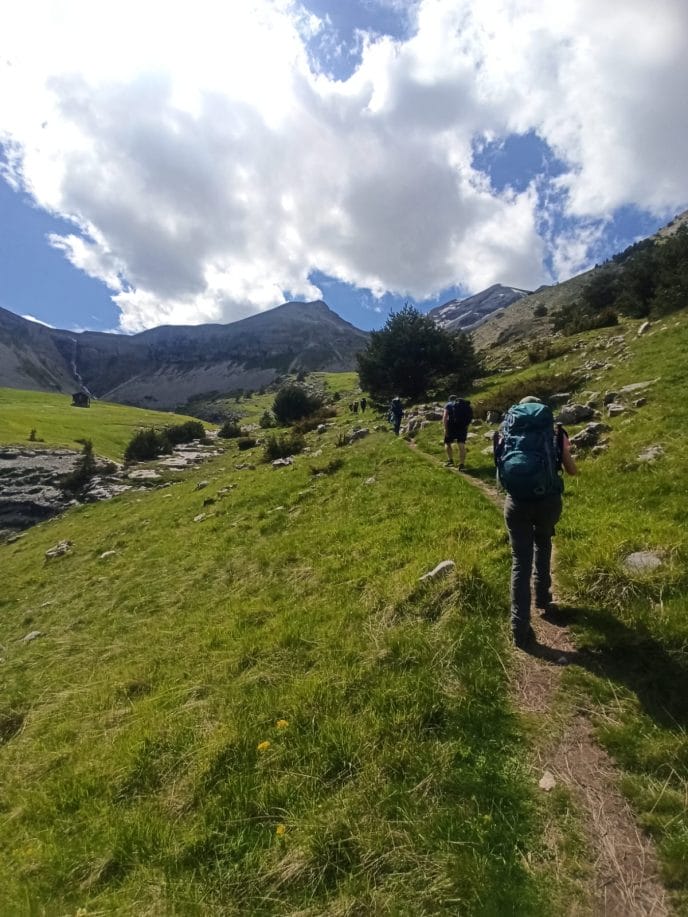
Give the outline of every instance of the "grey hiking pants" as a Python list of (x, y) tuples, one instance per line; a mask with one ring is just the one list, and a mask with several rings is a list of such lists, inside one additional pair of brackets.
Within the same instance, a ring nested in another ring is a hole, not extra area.
[(525, 637), (530, 624), (531, 589), (531, 575), (534, 571), (535, 603), (537, 607), (545, 607), (551, 600), (551, 566), (552, 538), (562, 511), (562, 498), (560, 494), (537, 501), (516, 501), (508, 495), (504, 507), (504, 515), (512, 552), (511, 593), (511, 622), (515, 636)]

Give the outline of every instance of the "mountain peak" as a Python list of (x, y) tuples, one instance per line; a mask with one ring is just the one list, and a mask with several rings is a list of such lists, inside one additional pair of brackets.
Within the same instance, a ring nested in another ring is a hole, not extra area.
[(510, 305), (525, 296), (529, 295), (530, 291), (497, 283), (480, 292), (462, 300), (456, 299), (451, 300), (431, 310), (428, 315), (436, 321), (443, 329), (451, 331), (467, 331), (476, 328), (496, 312)]

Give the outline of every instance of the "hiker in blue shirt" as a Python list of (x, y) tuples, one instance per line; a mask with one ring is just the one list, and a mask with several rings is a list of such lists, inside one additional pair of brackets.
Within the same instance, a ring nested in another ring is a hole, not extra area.
[(511, 622), (514, 642), (517, 647), (528, 650), (537, 641), (530, 623), (531, 603), (531, 577), (533, 573), (536, 606), (542, 617), (556, 613), (557, 607), (552, 598), (551, 562), (552, 544), (556, 524), (561, 516), (563, 484), (561, 473), (562, 468), (570, 475), (577, 475), (576, 463), (570, 451), (568, 436), (560, 425), (555, 429), (552, 411), (536, 397), (528, 396), (509, 409), (494, 441), (494, 454), (498, 480), (507, 492), (504, 508), (504, 515), (512, 552), (511, 591)]

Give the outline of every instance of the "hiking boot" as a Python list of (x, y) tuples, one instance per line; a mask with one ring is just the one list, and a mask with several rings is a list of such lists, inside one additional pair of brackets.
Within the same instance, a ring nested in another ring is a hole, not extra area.
[(528, 627), (527, 631), (523, 634), (515, 632), (513, 634), (513, 642), (516, 647), (525, 651), (532, 649), (537, 643), (537, 639), (532, 627)]
[(445, 465), (445, 467), (452, 467), (453, 465), (454, 464), (452, 460), (448, 460), (444, 463)]
[(460, 471), (465, 471), (465, 464), (459, 464), (458, 469)]

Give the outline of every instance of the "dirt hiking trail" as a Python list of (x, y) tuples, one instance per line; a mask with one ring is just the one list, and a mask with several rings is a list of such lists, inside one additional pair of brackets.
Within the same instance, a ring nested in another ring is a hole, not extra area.
[[(560, 689), (563, 669), (581, 658), (564, 613), (545, 621), (534, 611), (531, 619), (538, 643), (529, 653), (514, 649), (514, 661), (510, 667), (512, 696), (517, 709), (544, 728), (536, 731), (552, 738), (536, 747), (531, 763), (534, 782), (546, 786), (565, 785), (578, 805), (583, 829), (593, 861), (592, 877), (587, 890), (588, 906), (572, 901), (568, 915), (594, 914), (609, 917), (663, 917), (672, 913), (665, 890), (660, 882), (658, 862), (652, 841), (638, 830), (631, 808), (618, 789), (622, 777), (612, 759), (595, 741), (591, 724), (583, 710), (572, 711), (560, 727), (554, 723), (553, 709)], [(487, 499), (502, 511), (503, 499), (494, 488), (477, 478), (454, 468), (443, 468), (480, 490)], [(439, 467), (439, 460), (417, 448), (413, 441), (408, 445), (418, 456)], [(553, 592), (557, 594), (556, 551), (553, 555)], [(558, 835), (556, 824), (551, 824), (552, 836)]]

